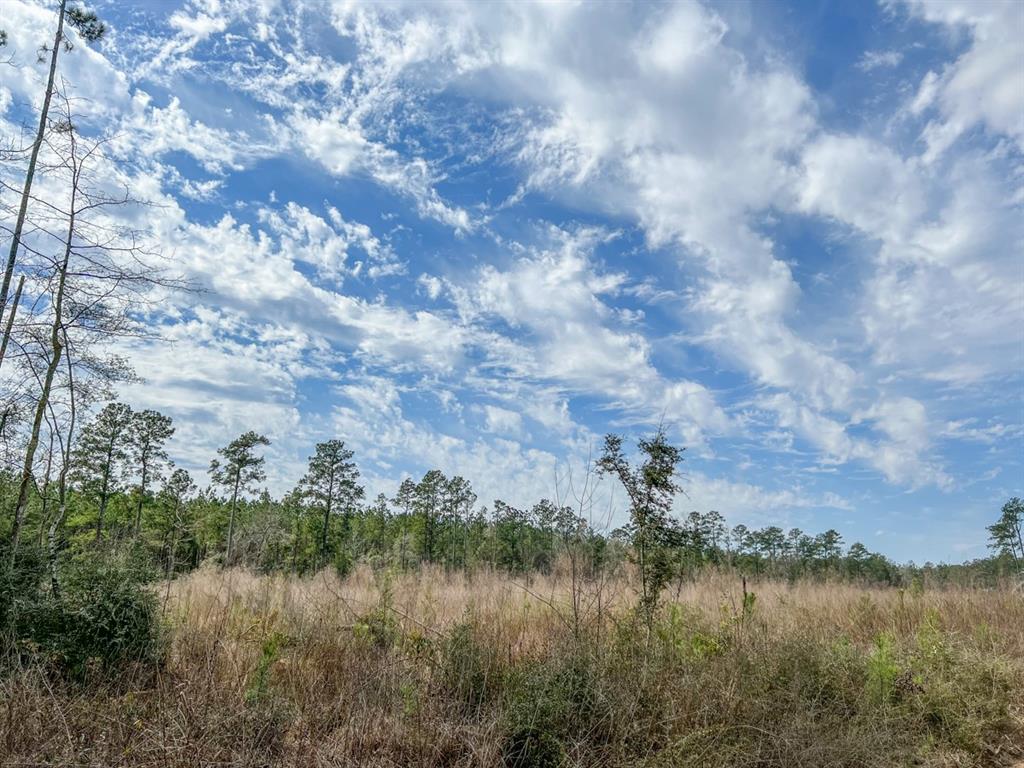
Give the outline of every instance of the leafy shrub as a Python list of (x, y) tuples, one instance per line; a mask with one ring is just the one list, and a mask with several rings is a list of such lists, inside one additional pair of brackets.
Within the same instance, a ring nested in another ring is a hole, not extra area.
[(42, 587), (45, 577), (46, 564), (43, 550), (26, 544), (19, 547), (18, 557), (12, 565), (10, 561), (9, 548), (5, 545), (0, 547), (0, 635), (8, 647), (25, 634), (26, 612), (39, 603), (42, 598)]
[(508, 672), (505, 682), (502, 705), (506, 735), (503, 751), (505, 765), (520, 768), (542, 768), (561, 764), (565, 745), (585, 739), (597, 743), (605, 741), (614, 720), (609, 703), (603, 695), (601, 673), (595, 660), (575, 646), (567, 646), (543, 659), (521, 662)]
[(503, 746), (502, 755), (504, 765), (508, 768), (556, 768), (562, 763), (563, 749), (555, 736), (537, 727), (524, 726), (511, 734)]
[(158, 649), (158, 613), (156, 596), (147, 586), (152, 573), (131, 554), (94, 552), (83, 554), (71, 561), (63, 571), (62, 587), (59, 594), (48, 594), (27, 612), (23, 632), (44, 657), (75, 676), (82, 676), (92, 663), (107, 668), (122, 662), (155, 660)]

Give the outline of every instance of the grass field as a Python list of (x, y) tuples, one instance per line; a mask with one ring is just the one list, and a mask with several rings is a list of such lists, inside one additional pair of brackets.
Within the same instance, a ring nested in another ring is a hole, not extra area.
[(653, 627), (635, 616), (628, 578), (573, 583), (566, 573), (520, 581), (496, 574), (412, 573), (386, 578), (362, 568), (344, 581), (326, 573), (307, 579), (202, 569), (158, 588), (164, 619), (164, 656), (159, 663), (90, 672), (86, 681), (60, 681), (36, 666), (16, 672), (0, 682), (0, 750), (5, 764), (173, 766), (774, 766), (1014, 766), (1024, 758), (1024, 597), (1010, 590), (961, 591), (873, 589), (841, 584), (757, 582), (744, 588), (738, 576), (715, 572), (670, 588)]

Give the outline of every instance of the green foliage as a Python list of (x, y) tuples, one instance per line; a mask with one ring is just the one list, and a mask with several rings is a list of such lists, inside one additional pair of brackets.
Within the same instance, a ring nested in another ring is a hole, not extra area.
[(639, 440), (638, 447), (643, 459), (637, 466), (631, 466), (623, 450), (621, 437), (611, 434), (606, 436), (602, 455), (597, 463), (599, 473), (615, 476), (625, 489), (630, 502), (630, 522), (627, 530), (635, 553), (640, 572), (640, 605), (650, 627), (663, 588), (672, 576), (672, 561), (669, 548), (674, 539), (678, 540), (678, 531), (673, 527), (670, 512), (675, 495), (681, 490), (675, 479), (678, 465), (682, 460), (682, 450), (669, 444), (664, 430), (659, 429), (652, 438)]
[(147, 584), (154, 574), (135, 553), (108, 553), (100, 551), (83, 553), (74, 558), (62, 571), (62, 588), (58, 594), (49, 593), (33, 606), (26, 608), (21, 641), (26, 641), (45, 659), (74, 676), (83, 676), (93, 664), (105, 668), (129, 661), (154, 661), (159, 653), (158, 611), (156, 597)]
[(132, 410), (128, 405), (117, 402), (107, 404), (83, 429), (72, 457), (71, 479), (82, 494), (96, 505), (96, 540), (102, 539), (105, 517), (110, 500), (122, 489), (122, 478), (128, 455), (128, 444), (127, 435), (132, 419)]
[(892, 636), (887, 633), (881, 633), (875, 639), (874, 647), (868, 659), (868, 691), (873, 700), (879, 703), (885, 703), (889, 701), (893, 693), (893, 686), (900, 672), (900, 668), (896, 662), (894, 651), (894, 642)]
[(399, 628), (392, 609), (392, 595), (389, 583), (385, 580), (381, 588), (377, 606), (371, 611), (361, 617), (354, 625), (353, 630), (357, 638), (367, 641), (378, 648), (385, 649), (392, 647), (399, 640)]
[(522, 663), (510, 670), (506, 678), (502, 707), (505, 714), (505, 729), (508, 735), (503, 747), (503, 754), (507, 765), (528, 766), (549, 766), (561, 764), (565, 746), (583, 733), (594, 739), (601, 730), (600, 721), (608, 712), (602, 706), (595, 660), (575, 649), (567, 648), (563, 652), (541, 660)]
[(43, 587), (46, 577), (46, 567), (45, 554), (42, 549), (31, 545), (19, 547), (17, 557), (12, 563), (8, 545), (0, 546), (0, 636), (8, 645), (26, 634), (27, 613), (43, 598)]
[(273, 664), (278, 660), (282, 648), (287, 644), (288, 636), (279, 632), (271, 632), (265, 639), (261, 647), (261, 653), (255, 670), (250, 679), (245, 695), (246, 701), (251, 704), (260, 704), (268, 698), (270, 675)]
[(454, 625), (443, 642), (440, 666), (441, 679), (448, 691), (469, 711), (477, 710), (486, 703), (493, 700), (501, 691), (505, 671), (496, 648), (481, 637), (479, 628), (468, 615), (464, 620)]
[(742, 602), (742, 615), (745, 620), (753, 615), (756, 602), (756, 593), (744, 590)]
[(98, 19), (96, 13), (77, 6), (73, 6), (67, 9), (66, 14), (68, 23), (77, 30), (82, 39), (91, 43), (102, 39), (106, 31), (106, 25)]
[(310, 503), (312, 509), (320, 518), (320, 563), (326, 563), (331, 549), (332, 535), (331, 531), (332, 515), (341, 514), (341, 546), (336, 547), (335, 560), (339, 573), (345, 574), (352, 563), (345, 548), (348, 544), (351, 531), (351, 519), (358, 503), (364, 497), (364, 489), (358, 484), (359, 472), (352, 459), (354, 454), (341, 440), (330, 440), (316, 445), (315, 454), (309, 458), (308, 471), (300, 482), (298, 493)]
[(1024, 501), (1017, 497), (1013, 497), (1003, 505), (999, 519), (992, 525), (988, 527), (991, 548), (1001, 554), (1008, 555), (1019, 566), (1024, 560)]

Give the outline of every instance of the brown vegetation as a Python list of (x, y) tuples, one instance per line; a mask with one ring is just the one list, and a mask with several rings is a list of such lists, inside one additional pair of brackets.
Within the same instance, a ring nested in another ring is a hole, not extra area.
[(0, 681), (0, 749), (8, 764), (174, 766), (557, 766), (1003, 766), (1021, 759), (1024, 729), (1024, 599), (1010, 591), (868, 589), (844, 584), (758, 583), (746, 594), (737, 576), (709, 572), (694, 582), (673, 586), (651, 635), (630, 607), (637, 602), (625, 579), (577, 585), (580, 621), (571, 616), (571, 580), (562, 574), (519, 582), (497, 574), (426, 571), (388, 577), (361, 567), (343, 582), (328, 572), (306, 579), (203, 568), (160, 588), (166, 627), (163, 663), (96, 672), (94, 680), (59, 682), (38, 664), (13, 672)]

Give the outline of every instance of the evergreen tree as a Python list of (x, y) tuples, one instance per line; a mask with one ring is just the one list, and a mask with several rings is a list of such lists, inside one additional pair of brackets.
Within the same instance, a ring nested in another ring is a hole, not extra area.
[(442, 499), (447, 483), (445, 475), (439, 470), (434, 469), (427, 472), (415, 488), (413, 507), (420, 523), (421, 537), (421, 561), (426, 562), (434, 562), (436, 557), (437, 537), (437, 530), (441, 509)]
[(228, 445), (218, 450), (221, 459), (213, 459), (210, 466), (210, 473), (215, 483), (229, 490), (230, 499), (229, 523), (224, 562), (229, 565), (232, 563), (232, 552), (239, 493), (250, 491), (252, 485), (265, 479), (265, 457), (256, 453), (257, 448), (270, 445), (270, 440), (262, 435), (250, 430), (237, 438)]
[(128, 443), (131, 457), (139, 478), (137, 490), (138, 495), (134, 528), (134, 536), (138, 537), (141, 529), (142, 513), (149, 482), (162, 480), (164, 469), (169, 458), (164, 446), (166, 442), (174, 433), (171, 418), (149, 409), (133, 413), (128, 430)]
[(96, 500), (98, 507), (95, 538), (98, 542), (102, 537), (105, 514), (110, 500), (114, 493), (120, 489), (121, 478), (128, 455), (127, 433), (132, 417), (132, 410), (128, 405), (113, 401), (103, 408), (92, 421), (84, 427), (73, 455), (73, 477), (83, 494)]
[(1000, 518), (987, 529), (990, 535), (990, 548), (1002, 555), (1008, 555), (1018, 568), (1024, 560), (1024, 501), (1017, 497), (1013, 497), (1002, 506)]
[(352, 459), (354, 454), (341, 440), (334, 439), (317, 444), (315, 454), (309, 458), (308, 470), (300, 484), (303, 494), (312, 501), (314, 508), (322, 514), (322, 522), (319, 553), (321, 566), (327, 562), (332, 514), (340, 510), (342, 522), (341, 537), (343, 544), (348, 544), (351, 517), (356, 505), (364, 497), (364, 489), (358, 484), (359, 472)]

